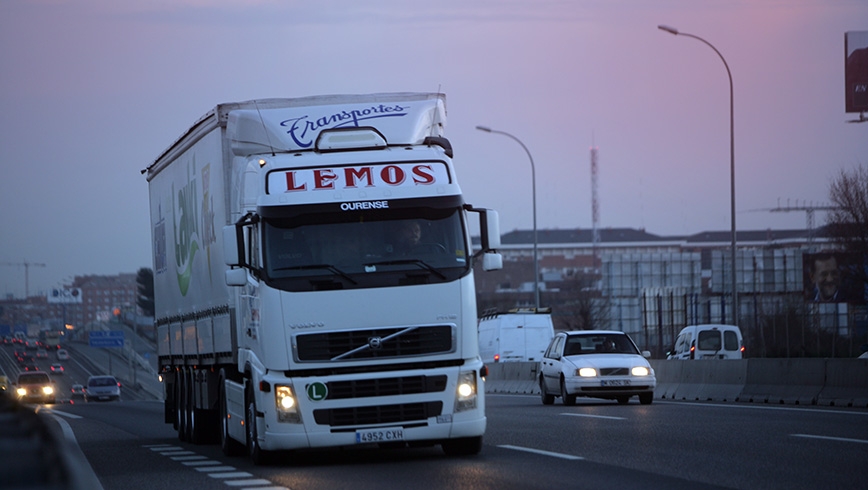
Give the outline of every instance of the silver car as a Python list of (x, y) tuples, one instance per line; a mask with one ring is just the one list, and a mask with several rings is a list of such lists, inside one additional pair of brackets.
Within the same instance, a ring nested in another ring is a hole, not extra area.
[(586, 331), (560, 332), (553, 338), (540, 364), (539, 384), (543, 404), (552, 404), (557, 396), (561, 397), (564, 405), (574, 405), (578, 396), (617, 400), (621, 404), (626, 404), (632, 396), (638, 396), (640, 404), (652, 404), (653, 392), (656, 387), (656, 376), (647, 359), (651, 354), (646, 351), (641, 353), (628, 335), (622, 332), (596, 330)]
[(121, 385), (114, 376), (107, 375), (89, 376), (85, 390), (84, 396), (86, 401), (101, 400), (120, 400), (121, 394)]

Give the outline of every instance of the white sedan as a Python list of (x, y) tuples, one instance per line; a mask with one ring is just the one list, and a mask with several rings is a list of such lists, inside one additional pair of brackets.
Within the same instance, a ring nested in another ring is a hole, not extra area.
[(574, 405), (578, 396), (617, 400), (621, 404), (626, 404), (632, 396), (638, 396), (640, 404), (652, 404), (657, 377), (646, 358), (651, 356), (649, 351), (640, 352), (630, 337), (625, 332), (593, 330), (585, 331), (559, 332), (551, 341), (540, 363), (540, 390), (543, 404), (552, 404), (557, 396), (561, 397), (564, 405)]

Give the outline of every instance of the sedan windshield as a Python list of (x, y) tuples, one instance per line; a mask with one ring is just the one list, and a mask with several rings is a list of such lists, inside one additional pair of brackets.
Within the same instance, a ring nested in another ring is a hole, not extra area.
[(564, 355), (596, 354), (601, 353), (628, 354), (639, 354), (638, 350), (631, 340), (624, 334), (602, 334), (572, 335), (567, 338), (566, 344), (564, 350)]
[(469, 271), (469, 258), (460, 208), (413, 207), (390, 210), (373, 210), (333, 213), (313, 213), (290, 217), (269, 217), (264, 220), (263, 232), (265, 280), (272, 286), (291, 291), (377, 287), (440, 282), (456, 279)]

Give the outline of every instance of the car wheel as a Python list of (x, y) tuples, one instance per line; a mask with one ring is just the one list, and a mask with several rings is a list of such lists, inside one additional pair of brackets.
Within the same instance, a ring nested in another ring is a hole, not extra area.
[(643, 393), (639, 394), (639, 398), (640, 404), (647, 405), (651, 404), (653, 401), (653, 392), (649, 392), (647, 393)]
[(541, 396), (541, 400), (543, 405), (553, 405), (555, 396), (547, 393), (546, 390), (544, 379), (541, 374), (539, 381), (539, 384)]
[(575, 405), (576, 401), (576, 395), (572, 395), (568, 394), (566, 388), (564, 379), (562, 378), (560, 383), (562, 403), (566, 406), (571, 406)]
[(628, 404), (629, 402), (630, 397), (628, 396), (618, 396), (619, 397), (616, 397), (617, 402), (622, 405), (624, 404)]

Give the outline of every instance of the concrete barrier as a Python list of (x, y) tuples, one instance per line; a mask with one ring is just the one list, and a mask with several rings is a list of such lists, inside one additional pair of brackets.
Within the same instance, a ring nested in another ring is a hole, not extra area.
[(745, 385), (747, 366), (747, 360), (733, 360), (706, 359), (691, 361), (668, 361), (682, 364), (682, 369), (680, 381), (672, 399), (704, 401), (735, 401), (742, 392)]
[[(868, 359), (755, 359), (742, 360), (650, 361), (658, 379), (654, 397), (658, 399), (739, 402), (868, 408)], [(539, 394), (538, 381), (538, 363), (517, 363), (508, 362), (488, 364), (489, 372), (484, 391), (491, 393)]]
[(868, 359), (829, 359), (826, 363), (826, 371), (825, 382), (817, 398), (817, 403), (821, 405), (843, 407), (853, 407), (868, 408)]
[(737, 401), (777, 404), (815, 405), (825, 382), (825, 373), (826, 359), (749, 359), (745, 386)]

